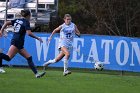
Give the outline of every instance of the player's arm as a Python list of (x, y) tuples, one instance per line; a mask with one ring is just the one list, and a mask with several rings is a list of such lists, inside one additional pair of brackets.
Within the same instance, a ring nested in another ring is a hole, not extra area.
[(11, 21), (6, 21), (2, 27), (0, 31), (0, 36), (1, 38), (3, 33), (4, 31), (4, 30), (7, 26), (12, 24)]
[(56, 29), (54, 29), (49, 38), (49, 40), (51, 40), (54, 34), (59, 31), (61, 30), (62, 26), (57, 27)]
[(27, 35), (29, 35), (29, 36), (38, 40), (41, 42), (43, 42), (42, 39), (34, 35), (31, 31), (32, 30), (26, 30)]
[(79, 38), (80, 36), (80, 32), (76, 25), (75, 26), (75, 33)]
[(30, 24), (27, 20), (26, 23), (25, 27), (27, 35), (29, 35), (29, 36), (38, 40), (41, 42), (43, 42), (42, 39), (36, 36), (31, 32)]

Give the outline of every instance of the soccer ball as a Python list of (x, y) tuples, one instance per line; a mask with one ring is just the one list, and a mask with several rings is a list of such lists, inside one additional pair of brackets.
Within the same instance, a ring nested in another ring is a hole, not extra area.
[(99, 62), (95, 62), (94, 67), (96, 70), (100, 70), (100, 71), (104, 69), (104, 64), (98, 61)]

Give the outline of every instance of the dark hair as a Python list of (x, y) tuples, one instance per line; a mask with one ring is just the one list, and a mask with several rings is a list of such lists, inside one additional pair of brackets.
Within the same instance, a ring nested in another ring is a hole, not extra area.
[(24, 17), (26, 17), (32, 14), (30, 12), (29, 10), (21, 10), (21, 15)]

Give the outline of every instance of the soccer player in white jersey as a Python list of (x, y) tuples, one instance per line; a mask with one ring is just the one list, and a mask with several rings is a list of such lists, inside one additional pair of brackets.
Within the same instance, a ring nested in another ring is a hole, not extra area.
[(72, 19), (70, 14), (65, 14), (64, 17), (64, 23), (55, 29), (53, 31), (48, 40), (49, 43), (50, 41), (51, 40), (53, 35), (57, 32), (60, 31), (59, 45), (58, 47), (60, 51), (60, 52), (57, 57), (52, 60), (48, 60), (50, 61), (44, 63), (43, 66), (45, 67), (51, 64), (55, 63), (59, 61), (64, 57), (64, 70), (63, 75), (65, 76), (72, 73), (71, 72), (71, 71), (68, 70), (68, 62), (70, 55), (70, 50), (72, 47), (73, 39), (75, 35), (75, 34), (80, 37), (80, 33), (76, 25), (72, 22), (71, 21)]

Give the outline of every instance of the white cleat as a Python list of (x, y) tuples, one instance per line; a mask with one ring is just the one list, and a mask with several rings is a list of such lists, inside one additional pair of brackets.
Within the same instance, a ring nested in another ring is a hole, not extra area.
[(43, 68), (44, 72), (46, 70), (46, 66), (47, 68), (49, 64), (50, 65), (52, 60), (50, 60), (46, 62), (43, 64)]
[(0, 73), (5, 73), (5, 69), (4, 71), (3, 67), (0, 67)]
[(72, 73), (70, 72), (72, 71), (66, 70), (67, 71), (63, 72), (63, 76), (65, 76)]
[(44, 63), (43, 66), (46, 67), (51, 64), (50, 61), (49, 59), (49, 61)]

